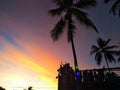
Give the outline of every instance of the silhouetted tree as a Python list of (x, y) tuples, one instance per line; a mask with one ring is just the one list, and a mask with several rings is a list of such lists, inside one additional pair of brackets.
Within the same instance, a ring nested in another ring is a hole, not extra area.
[(96, 60), (98, 65), (100, 65), (102, 61), (102, 57), (104, 57), (108, 68), (110, 72), (108, 61), (109, 62), (112, 63), (113, 61), (116, 62), (115, 57), (114, 59), (114, 55), (117, 55), (118, 51), (114, 50), (114, 48), (118, 48), (117, 45), (108, 45), (111, 40), (111, 39), (106, 40), (106, 41), (101, 38), (98, 38), (97, 41), (98, 46), (93, 45), (91, 46), (91, 50), (90, 54), (93, 55), (91, 54), (95, 54), (95, 60)]
[(31, 88), (34, 88), (30, 86), (29, 88), (28, 86), (28, 90), (34, 90)]
[(87, 9), (91, 7), (94, 7), (96, 5), (96, 1), (94, 0), (77, 0), (77, 2), (74, 1), (76, 0), (53, 0), (54, 2), (57, 6), (57, 8), (55, 9), (49, 10), (49, 14), (51, 14), (53, 16), (60, 16), (60, 20), (57, 23), (54, 28), (51, 32), (51, 37), (52, 37), (54, 41), (58, 40), (63, 33), (65, 29), (66, 26), (67, 28), (67, 36), (68, 42), (71, 42), (72, 49), (73, 53), (74, 59), (75, 70), (78, 70), (78, 65), (77, 60), (76, 53), (74, 45), (74, 43), (73, 39), (76, 27), (75, 28), (75, 23), (76, 19), (80, 24), (86, 25), (85, 26), (93, 28), (98, 34), (98, 31), (94, 24), (88, 17), (88, 13), (84, 12), (83, 9)]
[(6, 89), (0, 86), (0, 90), (4, 90)]
[(113, 1), (114, 2), (110, 10), (109, 11), (109, 12), (114, 14), (116, 17), (117, 13), (120, 18), (120, 0), (104, 0), (104, 3), (110, 3), (108, 2)]

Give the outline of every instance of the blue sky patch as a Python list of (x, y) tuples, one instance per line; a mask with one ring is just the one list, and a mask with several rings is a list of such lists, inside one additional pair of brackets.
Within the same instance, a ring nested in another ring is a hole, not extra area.
[(13, 37), (12, 37), (6, 33), (2, 32), (0, 32), (0, 35), (4, 38), (11, 44), (18, 48), (21, 48), (20, 45), (18, 45), (15, 41)]

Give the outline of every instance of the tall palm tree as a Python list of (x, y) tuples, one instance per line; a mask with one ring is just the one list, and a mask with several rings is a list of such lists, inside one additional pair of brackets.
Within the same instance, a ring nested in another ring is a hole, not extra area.
[(106, 40), (106, 41), (101, 38), (98, 38), (97, 41), (98, 46), (93, 45), (91, 46), (91, 50), (90, 54), (93, 55), (91, 54), (95, 54), (95, 60), (96, 60), (98, 65), (100, 65), (102, 61), (102, 57), (104, 57), (109, 71), (110, 71), (109, 64), (108, 62), (113, 63), (111, 62), (116, 62), (114, 55), (117, 55), (118, 52), (115, 50), (113, 50), (119, 46), (115, 45), (108, 45), (111, 40), (111, 39)]
[(113, 15), (118, 15), (120, 18), (120, 0), (104, 0), (104, 3), (109, 3), (110, 1), (114, 1), (114, 2), (109, 12), (115, 14)]
[(56, 3), (57, 4), (57, 8), (55, 9), (49, 10), (49, 14), (51, 14), (53, 16), (60, 16), (60, 20), (57, 23), (54, 28), (51, 32), (51, 36), (55, 42), (57, 40), (60, 38), (61, 34), (63, 34), (65, 30), (65, 27), (67, 27), (67, 36), (68, 42), (70, 42), (71, 43), (74, 59), (75, 70), (78, 70), (78, 65), (77, 60), (76, 53), (74, 45), (74, 43), (73, 39), (76, 28), (75, 26), (75, 22), (76, 20), (81, 24), (85, 25), (85, 26), (93, 28), (98, 34), (98, 31), (93, 22), (88, 18), (88, 14), (82, 10), (84, 9), (88, 9), (86, 8), (94, 7), (96, 5), (96, 1), (94, 0), (77, 0), (77, 2), (74, 1), (76, 0), (53, 0), (55, 4)]

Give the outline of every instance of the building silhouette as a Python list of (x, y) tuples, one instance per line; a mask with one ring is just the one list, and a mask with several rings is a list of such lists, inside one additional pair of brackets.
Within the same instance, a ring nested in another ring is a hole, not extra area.
[(114, 72), (119, 71), (120, 71), (120, 67), (110, 68), (111, 72), (108, 72), (108, 68), (91, 69), (87, 70), (80, 70), (77, 72), (71, 68), (69, 63), (66, 63), (59, 66), (61, 67), (58, 70), (58, 77), (57, 75), (58, 83), (58, 90), (105, 90), (107, 89), (112, 90), (116, 88), (116, 90), (120, 90), (120, 74), (117, 74)]
[(60, 68), (58, 70), (58, 77), (57, 75), (58, 81), (58, 90), (75, 90), (76, 86), (75, 87), (76, 83), (75, 74), (73, 68), (72, 70), (72, 66), (71, 68), (69, 63), (67, 63), (63, 65), (60, 65)]

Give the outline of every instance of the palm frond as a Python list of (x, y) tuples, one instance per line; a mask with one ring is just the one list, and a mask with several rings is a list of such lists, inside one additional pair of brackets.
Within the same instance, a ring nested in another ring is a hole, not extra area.
[(119, 8), (119, 18), (120, 16), (120, 6)]
[(70, 8), (73, 4), (73, 0), (53, 0), (53, 2), (57, 4), (57, 6), (63, 7), (66, 8)]
[(99, 50), (99, 48), (97, 46), (93, 45), (92, 44), (91, 49), (90, 55), (97, 53)]
[(104, 0), (104, 3), (109, 3), (110, 0)]
[(120, 62), (120, 56), (118, 59), (118, 62)]
[(103, 41), (103, 39), (99, 37), (97, 40), (97, 43), (100, 48), (102, 48), (107, 45), (105, 45), (106, 43), (104, 39)]
[(97, 46), (93, 45), (92, 44), (91, 49), (99, 50), (99, 48)]
[(97, 65), (100, 65), (102, 60), (102, 52), (101, 54), (100, 52), (96, 54), (95, 57), (96, 62), (97, 60)]
[(118, 48), (118, 46), (116, 45), (111, 45), (113, 46), (108, 46), (102, 49), (106, 51), (106, 50), (115, 49), (113, 48)]
[(104, 3), (108, 4), (110, 1), (114, 1), (114, 2), (110, 10), (109, 9), (109, 13), (111, 13), (116, 16), (117, 14), (120, 18), (120, 0), (104, 0)]
[(111, 40), (112, 39), (108, 39), (105, 43), (106, 47), (108, 44)]
[(120, 55), (120, 51), (111, 50), (107, 51), (109, 52), (113, 55), (119, 56)]
[(106, 56), (109, 62), (112, 63), (113, 61), (116, 62), (116, 61), (112, 53), (110, 52), (106, 52)]
[(82, 11), (75, 8), (72, 8), (71, 11), (72, 13), (80, 23), (88, 27), (89, 27), (93, 28), (98, 34), (98, 31), (96, 27), (93, 22), (89, 19), (87, 15), (88, 15), (88, 14)]
[(72, 7), (73, 3), (73, 0), (63, 0), (64, 2), (64, 7), (68, 9)]
[(120, 49), (118, 52), (118, 55), (120, 55)]
[(48, 13), (52, 15), (53, 16), (60, 15), (62, 13), (63, 9), (62, 7), (58, 7), (60, 8), (53, 9), (48, 11)]
[(97, 4), (96, 0), (80, 0), (75, 4), (75, 8), (76, 7), (81, 9), (82, 8), (86, 9), (85, 8), (95, 7)]
[(63, 32), (63, 30), (65, 26), (65, 19), (64, 21), (62, 17), (59, 22), (55, 25), (55, 27), (51, 32), (51, 37), (52, 37), (54, 41), (58, 40)]
[(111, 8), (109, 12), (114, 14), (115, 15), (117, 14), (117, 10), (119, 14), (120, 12), (119, 13), (120, 7), (120, 0), (116, 0), (116, 1)]

